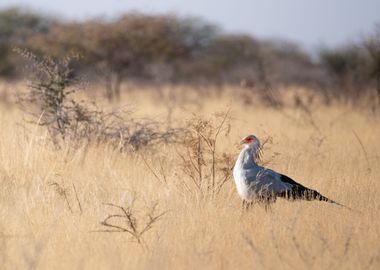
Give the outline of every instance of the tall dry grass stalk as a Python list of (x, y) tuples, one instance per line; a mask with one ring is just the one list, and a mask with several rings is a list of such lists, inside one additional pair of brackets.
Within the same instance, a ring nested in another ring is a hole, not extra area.
[[(47, 131), (25, 123), (23, 113), (13, 107), (0, 107), (0, 243), (0, 269), (253, 269), (378, 269), (380, 265), (380, 198), (378, 193), (380, 169), (380, 124), (374, 116), (363, 112), (359, 113), (345, 107), (318, 107), (310, 116), (313, 122), (305, 121), (304, 112), (298, 108), (277, 110), (256, 106), (245, 106), (231, 94), (226, 94), (218, 99), (211, 97), (202, 100), (203, 106), (184, 104), (173, 109), (172, 126), (182, 126), (194, 111), (205, 117), (230, 107), (231, 131), (225, 136), (218, 136), (217, 153), (227, 152), (236, 155), (239, 150), (237, 143), (245, 134), (253, 133), (262, 138), (273, 137), (264, 152), (264, 160), (269, 158), (271, 167), (362, 213), (353, 212), (322, 202), (289, 202), (279, 199), (270, 212), (255, 206), (248, 212), (242, 212), (232, 179), (224, 183), (217, 196), (211, 196), (206, 200), (193, 195), (198, 187), (189, 185), (187, 190), (182, 184), (189, 178), (184, 172), (178, 152), (185, 156), (186, 151), (177, 145), (166, 145), (137, 152), (121, 152), (106, 144), (86, 144), (74, 149), (67, 142), (58, 150), (52, 147)], [(146, 92), (132, 92), (128, 98), (139, 110), (141, 116), (166, 119), (167, 106)], [(100, 232), (108, 229), (106, 224), (123, 227), (117, 233)], [(220, 175), (216, 174), (215, 181), (220, 181)], [(111, 214), (117, 216), (107, 220)]]

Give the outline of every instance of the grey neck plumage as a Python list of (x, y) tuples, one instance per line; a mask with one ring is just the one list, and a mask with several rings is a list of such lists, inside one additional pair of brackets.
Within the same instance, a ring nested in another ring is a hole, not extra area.
[(248, 169), (248, 168), (253, 166), (257, 166), (256, 160), (255, 160), (258, 149), (258, 146), (254, 144), (248, 144), (250, 145), (246, 145), (243, 150), (242, 150), (236, 163), (236, 165), (244, 169)]

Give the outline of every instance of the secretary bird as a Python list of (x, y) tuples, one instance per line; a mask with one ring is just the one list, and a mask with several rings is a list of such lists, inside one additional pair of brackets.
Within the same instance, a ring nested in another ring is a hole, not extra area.
[(331, 203), (342, 206), (344, 206), (324, 196), (317, 191), (306, 187), (298, 183), (289, 177), (285, 175), (276, 172), (270, 169), (257, 165), (256, 160), (259, 156), (260, 150), (260, 141), (255, 135), (248, 135), (239, 143), (245, 145), (239, 156), (235, 164), (233, 171), (233, 175), (238, 193), (243, 201), (243, 207), (247, 208), (254, 202), (264, 203), (265, 209), (271, 204), (275, 202), (278, 197), (290, 200), (305, 200), (309, 201), (316, 200)]

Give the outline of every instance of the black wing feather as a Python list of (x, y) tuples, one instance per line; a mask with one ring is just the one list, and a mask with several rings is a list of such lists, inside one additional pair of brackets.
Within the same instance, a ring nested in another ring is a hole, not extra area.
[(298, 183), (289, 177), (285, 175), (280, 174), (281, 178), (281, 181), (285, 183), (291, 184), (294, 187), (290, 190), (288, 190), (278, 194), (278, 197), (281, 197), (292, 200), (296, 200), (301, 199), (310, 201), (311, 200), (316, 200), (330, 202), (335, 203), (335, 202), (324, 196), (315, 190), (306, 187)]

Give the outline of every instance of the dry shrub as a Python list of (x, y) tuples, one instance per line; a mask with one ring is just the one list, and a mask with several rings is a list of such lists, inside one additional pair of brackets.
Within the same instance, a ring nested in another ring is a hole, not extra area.
[[(77, 207), (81, 215), (83, 212), (82, 205), (79, 198), (77, 191), (77, 190), (74, 184), (72, 184), (72, 189), (65, 186), (64, 183), (53, 182), (49, 184), (49, 186), (53, 187), (57, 195), (62, 198), (65, 202), (69, 210), (73, 215), (74, 212), (73, 203), (71, 203), (72, 200), (76, 201)], [(74, 195), (75, 195), (75, 199), (74, 199)], [(75, 194), (71, 194), (72, 193), (73, 193)]]
[[(184, 149), (183, 153), (177, 152), (180, 157), (180, 166), (183, 172), (191, 181), (190, 181), (196, 188), (197, 193), (203, 198), (213, 197), (218, 194), (226, 182), (231, 179), (234, 157), (232, 153), (219, 150), (219, 142), (220, 136), (227, 136), (230, 132), (230, 119), (229, 111), (222, 114), (218, 114), (209, 119), (205, 119), (196, 116), (187, 123), (188, 127), (188, 131), (187, 135), (180, 145)], [(188, 191), (194, 190), (183, 181)]]
[(71, 67), (72, 63), (77, 57), (73, 56), (67, 57), (61, 60), (57, 60), (47, 57), (40, 59), (33, 54), (27, 51), (18, 50), (16, 51), (30, 61), (35, 72), (35, 76), (29, 86), (28, 92), (20, 96), (19, 99), (22, 108), (32, 115), (34, 123), (47, 128), (55, 145), (59, 146), (61, 141), (69, 141), (78, 144), (85, 142), (108, 143), (122, 150), (130, 146), (135, 150), (148, 144), (167, 143), (175, 141), (176, 135), (181, 130), (168, 128), (162, 131), (160, 123), (149, 119), (134, 119), (131, 111), (123, 108), (110, 112), (105, 112), (97, 108), (96, 104), (89, 104), (84, 101), (78, 102), (75, 100), (74, 95), (79, 88), (76, 88), (78, 81)]

